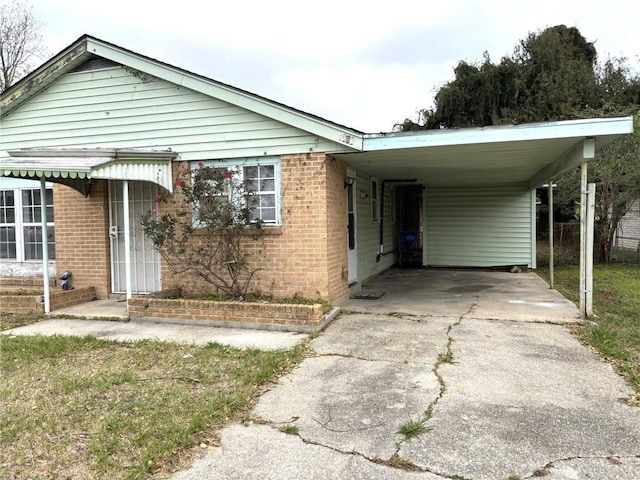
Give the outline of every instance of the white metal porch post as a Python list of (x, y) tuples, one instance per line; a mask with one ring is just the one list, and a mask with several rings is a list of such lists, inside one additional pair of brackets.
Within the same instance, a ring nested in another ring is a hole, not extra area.
[(549, 213), (548, 211), (549, 234), (549, 268), (550, 278), (549, 283), (550, 289), (554, 289), (554, 223), (553, 200), (553, 179), (550, 179), (548, 185), (548, 205)]
[(45, 177), (40, 177), (40, 184), (41, 230), (43, 267), (44, 307), (44, 313), (46, 314), (50, 313), (50, 296), (49, 273), (48, 263), (49, 263), (48, 241), (47, 228), (46, 185)]
[(580, 216), (580, 303), (580, 314), (581, 318), (585, 318), (593, 314), (593, 245), (594, 223), (595, 197), (595, 184), (587, 184), (587, 162), (581, 163), (581, 174), (580, 189), (581, 193)]
[[(126, 299), (129, 300), (132, 296), (131, 262), (131, 254), (130, 250), (131, 246), (130, 229), (129, 197), (129, 189), (128, 180), (123, 180), (122, 188), (123, 202), (124, 232), (125, 242), (125, 273), (126, 295)], [(128, 310), (128, 302), (127, 304), (127, 312)]]

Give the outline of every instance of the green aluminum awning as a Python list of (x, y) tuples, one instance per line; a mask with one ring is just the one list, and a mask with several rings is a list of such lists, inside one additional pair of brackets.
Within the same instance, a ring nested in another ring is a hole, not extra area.
[(7, 156), (0, 157), (0, 176), (38, 180), (45, 178), (46, 181), (66, 185), (88, 197), (90, 190), (91, 181), (95, 179), (150, 181), (172, 192), (173, 188), (171, 165), (172, 160), (176, 158), (177, 153), (168, 151), (147, 151), (124, 149), (26, 149), (9, 151)]

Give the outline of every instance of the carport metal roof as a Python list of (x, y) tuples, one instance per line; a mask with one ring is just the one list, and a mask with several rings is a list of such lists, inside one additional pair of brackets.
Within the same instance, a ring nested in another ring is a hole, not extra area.
[(367, 134), (363, 140), (363, 151), (350, 153), (335, 153), (335, 157), (380, 179), (397, 178), (417, 178), (417, 183), (429, 187), (458, 187), (491, 186), (511, 184), (525, 184), (532, 189), (592, 158), (595, 152), (623, 135), (633, 133), (633, 117), (628, 117), (577, 120), (516, 125), (394, 133)]

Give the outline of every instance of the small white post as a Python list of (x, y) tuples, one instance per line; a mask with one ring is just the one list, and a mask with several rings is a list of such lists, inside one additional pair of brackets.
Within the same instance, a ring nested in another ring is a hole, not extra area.
[(40, 177), (41, 217), (41, 225), (42, 233), (41, 231), (43, 264), (44, 300), (44, 313), (46, 314), (50, 313), (50, 296), (49, 273), (48, 263), (49, 261), (47, 225), (46, 184), (45, 177)]
[(549, 283), (550, 289), (554, 289), (554, 223), (553, 200), (553, 179), (549, 179), (548, 196), (548, 205), (549, 213), (548, 211), (549, 234), (549, 268), (550, 278)]
[[(122, 190), (123, 200), (124, 231), (125, 245), (125, 273), (126, 295), (126, 299), (128, 300), (132, 297), (131, 260), (130, 218), (129, 207), (129, 189), (128, 180), (123, 180)], [(128, 311), (128, 301), (127, 303), (127, 313)]]

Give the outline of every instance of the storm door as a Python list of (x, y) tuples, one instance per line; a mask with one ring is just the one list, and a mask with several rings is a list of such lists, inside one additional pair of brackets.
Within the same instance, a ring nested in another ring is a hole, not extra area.
[[(151, 243), (144, 235), (140, 221), (143, 214), (156, 207), (155, 200), (157, 189), (155, 185), (149, 182), (129, 181), (129, 198), (131, 255), (132, 293), (148, 293), (160, 290), (160, 278), (159, 255)], [(113, 293), (126, 293), (124, 218), (122, 187), (122, 181), (110, 181), (109, 186), (110, 208), (110, 224), (109, 231), (111, 251), (111, 269), (112, 289)]]

